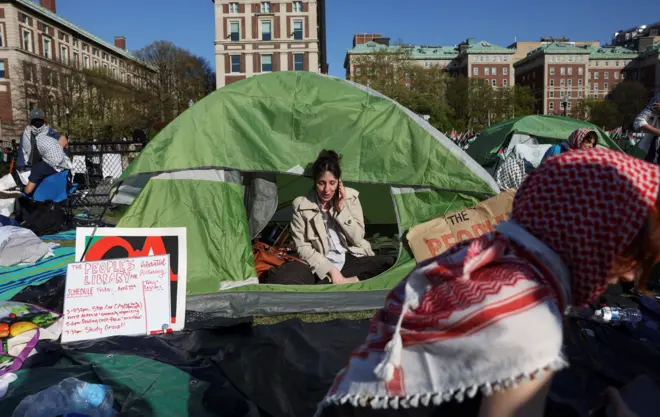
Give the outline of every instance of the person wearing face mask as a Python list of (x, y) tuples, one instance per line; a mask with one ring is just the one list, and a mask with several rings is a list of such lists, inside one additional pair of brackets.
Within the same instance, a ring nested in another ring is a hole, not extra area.
[(20, 172), (30, 171), (28, 182), (25, 186), (24, 193), (28, 195), (32, 193), (40, 182), (48, 176), (66, 169), (71, 169), (71, 163), (64, 150), (68, 145), (68, 139), (50, 127), (44, 113), (41, 109), (35, 108), (30, 113), (30, 124), (26, 127), (20, 140), (20, 148), (18, 154), (17, 167)]
[(388, 270), (397, 260), (392, 256), (375, 256), (370, 244), (365, 238), (365, 223), (358, 192), (343, 185), (341, 178), (340, 156), (332, 150), (324, 150), (319, 155), (312, 168), (314, 187), (307, 195), (294, 200), (291, 232), (299, 257), (306, 263), (290, 262), (269, 271), (262, 282), (272, 284), (340, 284), (351, 282), (351, 278), (356, 278), (361, 281), (372, 278)]

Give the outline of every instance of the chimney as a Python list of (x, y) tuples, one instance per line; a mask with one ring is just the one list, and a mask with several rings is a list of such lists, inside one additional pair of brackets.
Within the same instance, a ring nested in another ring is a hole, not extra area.
[(114, 42), (115, 46), (123, 50), (126, 50), (126, 38), (122, 36), (117, 36), (114, 38)]
[(54, 13), (56, 13), (56, 0), (39, 0), (41, 6), (49, 10)]

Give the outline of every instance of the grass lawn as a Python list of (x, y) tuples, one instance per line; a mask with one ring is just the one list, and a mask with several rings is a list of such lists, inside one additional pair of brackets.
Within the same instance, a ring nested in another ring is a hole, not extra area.
[(339, 319), (357, 320), (370, 319), (373, 315), (375, 311), (373, 310), (368, 310), (368, 311), (337, 313), (300, 314), (288, 314), (275, 316), (261, 317), (254, 317), (254, 325), (269, 325), (292, 319), (299, 319), (305, 322), (312, 323), (324, 322)]

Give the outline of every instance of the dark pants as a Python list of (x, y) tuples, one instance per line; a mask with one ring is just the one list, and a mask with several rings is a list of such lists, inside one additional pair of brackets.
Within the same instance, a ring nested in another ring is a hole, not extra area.
[(57, 173), (57, 171), (52, 167), (45, 162), (41, 161), (33, 166), (31, 170), (28, 180), (33, 183), (38, 186), (45, 178), (49, 176)]
[[(331, 284), (330, 279), (320, 280), (313, 274), (309, 266), (300, 262), (292, 261), (270, 270), (263, 274), (259, 282), (265, 284), (300, 285)], [(345, 278), (356, 277), (361, 281), (372, 278), (388, 270), (396, 261), (396, 257), (383, 255), (379, 256), (356, 257), (347, 252), (345, 264), (341, 271)]]

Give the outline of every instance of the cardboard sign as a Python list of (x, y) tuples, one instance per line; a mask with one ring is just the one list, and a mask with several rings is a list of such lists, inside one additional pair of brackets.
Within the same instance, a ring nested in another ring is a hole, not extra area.
[(458, 242), (477, 237), (494, 230), (494, 226), (506, 220), (512, 207), (515, 190), (507, 190), (488, 200), (481, 202), (472, 208), (453, 213), (449, 215), (429, 221), (411, 228), (407, 236), (408, 243), (412, 250), (416, 260), (419, 262), (430, 258), (439, 255)]
[(92, 240), (83, 261), (92, 261), (162, 255), (170, 255), (170, 309), (172, 316), (170, 322), (170, 328), (175, 331), (182, 330), (185, 324), (187, 255), (186, 228), (98, 228), (94, 234), (94, 228), (77, 228), (76, 233), (76, 260), (80, 262), (87, 244)]
[(73, 263), (68, 265), (66, 281), (64, 305), (64, 325), (62, 335), (62, 343), (102, 338), (121, 335), (140, 335), (161, 333), (168, 330), (171, 316), (169, 298), (169, 280), (170, 268), (169, 255), (162, 256), (108, 260), (92, 262)]

